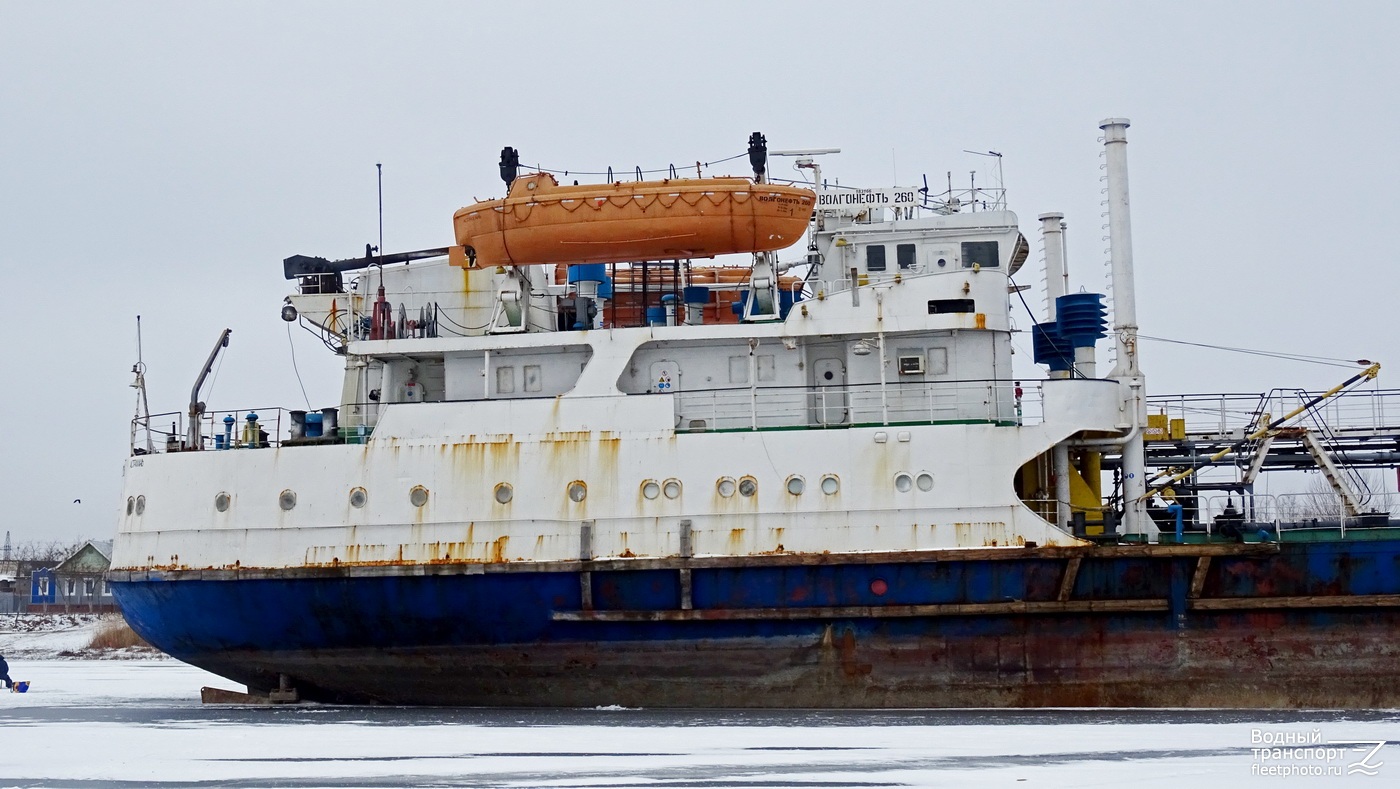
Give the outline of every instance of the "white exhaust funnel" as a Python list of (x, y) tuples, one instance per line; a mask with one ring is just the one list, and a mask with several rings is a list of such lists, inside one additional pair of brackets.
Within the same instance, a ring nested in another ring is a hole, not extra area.
[(1100, 122), (1106, 154), (1110, 249), (1116, 364), (1109, 377), (1120, 381), (1124, 386), (1123, 415), (1128, 436), (1122, 448), (1124, 511), (1123, 532), (1129, 534), (1146, 534), (1150, 525), (1146, 512), (1145, 462), (1142, 429), (1146, 420), (1145, 381), (1139, 365), (1129, 199), (1126, 129), (1131, 125), (1126, 118), (1111, 118)]

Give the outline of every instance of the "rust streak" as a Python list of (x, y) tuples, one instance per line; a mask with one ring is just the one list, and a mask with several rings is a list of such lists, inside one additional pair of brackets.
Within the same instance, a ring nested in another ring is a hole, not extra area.
[(1201, 556), (1197, 560), (1189, 592), (1189, 599), (1195, 599), (1199, 598), (1204, 586), (1208, 570), (1212, 560), (1211, 556)]

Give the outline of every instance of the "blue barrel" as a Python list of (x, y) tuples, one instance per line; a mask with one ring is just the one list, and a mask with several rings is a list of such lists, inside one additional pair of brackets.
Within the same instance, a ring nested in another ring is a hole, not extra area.
[(664, 307), (656, 306), (658, 307), (648, 307), (646, 311), (646, 319), (648, 324), (653, 326), (660, 325), (664, 325), (666, 321), (665, 311)]
[(594, 282), (601, 283), (607, 280), (605, 264), (598, 263), (580, 264), (570, 265), (567, 270), (567, 284), (574, 284), (580, 282)]
[(321, 437), (323, 434), (323, 417), (321, 413), (310, 412), (305, 415), (305, 436), (309, 438)]

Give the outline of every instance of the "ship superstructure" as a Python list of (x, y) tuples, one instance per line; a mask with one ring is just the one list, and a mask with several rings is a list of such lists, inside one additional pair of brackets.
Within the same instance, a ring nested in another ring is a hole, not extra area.
[[(1187, 622), (1211, 589), (1247, 601), (1267, 586), (1268, 567), (1295, 563), (1271, 540), (1156, 544), (1147, 395), (1137, 355), (1123, 119), (1104, 121), (1113, 239), (1114, 370), (1098, 377), (1094, 345), (1109, 332), (1101, 296), (1058, 288), (1058, 214), (1042, 215), (1053, 313), (1034, 328), (1035, 355), (1051, 376), (1026, 387), (1012, 373), (1011, 298), (1030, 246), (996, 190), (933, 197), (914, 189), (824, 189), (816, 153), (798, 157), (811, 185), (772, 183), (762, 135), (750, 138), (753, 179), (691, 178), (562, 187), (550, 173), (520, 173), (513, 149), (501, 156), (508, 196), (457, 211), (452, 247), (340, 261), (294, 255), (283, 270), (298, 285), (282, 316), (312, 326), (347, 360), (341, 402), (317, 411), (207, 412), (194, 392), (185, 428), (137, 446), (125, 470), (125, 506), (113, 559), (115, 593), (136, 630), (169, 653), (260, 689), (328, 700), (527, 705), (928, 706), (979, 704), (1205, 704), (1238, 701), (1221, 672), (1219, 646), (1237, 638), (1227, 622)], [(1144, 677), (1143, 651), (1198, 642), (1201, 658), (1183, 657), (1164, 676)], [(1282, 694), (1291, 667), (1260, 683), (1261, 704), (1288, 705), (1314, 697)], [(1365, 651), (1382, 663), (1394, 632), (1387, 608)], [(1303, 625), (1315, 639), (1343, 638), (1326, 617)], [(742, 267), (705, 262), (727, 252), (751, 255)], [(1105, 468), (1120, 469), (1115, 489), (1102, 490)]]

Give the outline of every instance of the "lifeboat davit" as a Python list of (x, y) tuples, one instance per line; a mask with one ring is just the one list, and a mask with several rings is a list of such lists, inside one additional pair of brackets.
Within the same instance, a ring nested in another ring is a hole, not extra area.
[(479, 266), (618, 262), (713, 257), (722, 254), (776, 251), (797, 242), (806, 230), (815, 204), (815, 194), (808, 189), (756, 182), (743, 178), (674, 179), (561, 187), (548, 173), (533, 173), (515, 179), (506, 198), (476, 203), (453, 214), (457, 247), (452, 250), (454, 264)]

